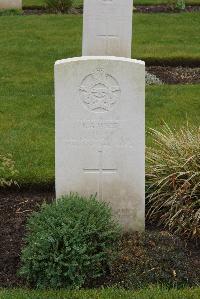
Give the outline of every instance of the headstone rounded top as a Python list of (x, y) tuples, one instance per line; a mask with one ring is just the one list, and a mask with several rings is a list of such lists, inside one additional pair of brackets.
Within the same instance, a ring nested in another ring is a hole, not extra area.
[(99, 61), (103, 60), (110, 61), (117, 61), (126, 62), (134, 64), (139, 64), (144, 66), (145, 64), (145, 62), (141, 60), (136, 59), (132, 59), (123, 57), (109, 56), (83, 56), (81, 57), (76, 57), (59, 60), (58, 59), (55, 63), (56, 67), (57, 65), (67, 63), (67, 64), (71, 62), (74, 63), (72, 62), (92, 61), (94, 60)]

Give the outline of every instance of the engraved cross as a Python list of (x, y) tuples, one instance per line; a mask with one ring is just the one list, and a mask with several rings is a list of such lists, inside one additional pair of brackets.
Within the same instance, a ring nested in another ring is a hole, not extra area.
[(101, 35), (97, 35), (97, 38), (103, 39), (105, 44), (105, 50), (108, 55), (109, 53), (112, 42), (116, 42), (119, 41), (119, 36), (115, 35), (107, 34), (99, 34)]
[(100, 200), (103, 200), (103, 174), (113, 174), (117, 173), (117, 169), (115, 168), (104, 168), (103, 165), (103, 150), (100, 150), (98, 151), (99, 155), (99, 164), (98, 168), (84, 168), (84, 173), (91, 174), (98, 174), (98, 196)]

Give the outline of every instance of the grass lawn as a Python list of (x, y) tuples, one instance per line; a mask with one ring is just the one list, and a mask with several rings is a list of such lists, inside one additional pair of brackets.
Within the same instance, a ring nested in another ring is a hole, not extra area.
[(182, 289), (178, 290), (174, 289), (169, 290), (156, 287), (151, 287), (153, 288), (141, 290), (136, 292), (117, 289), (90, 290), (74, 291), (67, 291), (63, 290), (57, 291), (42, 291), (16, 290), (0, 290), (0, 299), (37, 299), (41, 298), (52, 299), (123, 299), (143, 299), (141, 298), (150, 299), (198, 299), (200, 295), (200, 288)]
[[(38, 70), (44, 69), (48, 66), (46, 70), (49, 74), (49, 66), (53, 64), (55, 60), (60, 58), (81, 55), (82, 25), (82, 16), (50, 15), (45, 15), (41, 16), (18, 16), (0, 17), (0, 44), (2, 51), (0, 59), (3, 69), (12, 58), (12, 67), (7, 67), (8, 75), (21, 64), (23, 69), (25, 64), (27, 71), (31, 72), (37, 63), (43, 61), (43, 63), (38, 66)], [(148, 61), (163, 60), (171, 61), (176, 60), (196, 60), (200, 61), (199, 24), (199, 13), (183, 13), (181, 14), (136, 14), (134, 18), (133, 31), (134, 31), (133, 48), (133, 57)], [(16, 61), (21, 55), (23, 52), (23, 61)], [(11, 33), (7, 35), (8, 30)]]
[[(0, 148), (0, 152), (5, 153), (12, 153), (17, 164), (17, 168), (20, 172), (17, 179), (20, 183), (46, 183), (54, 181), (54, 99), (50, 89), (46, 86), (42, 94), (42, 87), (37, 90), (36, 85), (34, 90), (29, 89), (16, 95), (5, 95), (0, 97), (1, 104), (0, 111), (0, 129), (1, 133)], [(146, 119), (147, 127), (161, 128), (164, 120), (171, 125), (178, 127), (188, 121), (193, 124), (199, 124), (200, 120), (200, 104), (199, 100), (200, 96), (200, 90), (199, 85), (193, 86), (177, 86), (147, 87), (146, 104)]]
[[(54, 108), (53, 75), (53, 64), (58, 59), (81, 55), (82, 16), (26, 16), (0, 17), (0, 46), (1, 50), (0, 63), (0, 77), (1, 81), (0, 90), (0, 153), (12, 153), (16, 161), (19, 172), (18, 181), (22, 183), (39, 183), (52, 182), (54, 178)], [(180, 57), (194, 59), (199, 57), (198, 29), (199, 19), (199, 14), (167, 14), (145, 15), (137, 14), (134, 19), (135, 31), (133, 52), (135, 57), (143, 59), (151, 58), (168, 59)], [(181, 126), (187, 119), (193, 123), (199, 123), (200, 117), (200, 104), (199, 100), (200, 92), (199, 85), (195, 86), (170, 86), (148, 87), (146, 99), (147, 126), (160, 127), (164, 120), (175, 126)]]
[[(134, 0), (134, 5), (153, 5), (166, 4), (170, 5), (171, 4), (176, 3), (176, 0)], [(42, 6), (45, 4), (45, 0), (22, 0), (23, 6)], [(200, 0), (187, 0), (185, 1), (187, 5), (195, 4), (200, 4)], [(79, 5), (83, 3), (83, 0), (73, 0), (74, 4), (75, 5)]]
[(191, 124), (199, 125), (200, 121), (200, 100), (199, 102), (200, 94), (200, 85), (164, 85), (160, 86), (155, 86), (147, 87), (146, 92), (146, 127), (157, 128), (162, 128), (163, 122), (167, 122), (170, 126), (175, 127), (179, 127), (185, 124), (187, 121)]

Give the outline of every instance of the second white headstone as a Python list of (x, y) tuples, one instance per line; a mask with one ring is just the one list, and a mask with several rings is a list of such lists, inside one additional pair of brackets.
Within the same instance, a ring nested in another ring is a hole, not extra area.
[(0, 9), (22, 9), (22, 0), (0, 0)]
[(82, 56), (114, 56), (131, 58), (132, 32), (132, 22), (133, 0), (85, 0), (84, 3), (83, 34), (83, 39)]

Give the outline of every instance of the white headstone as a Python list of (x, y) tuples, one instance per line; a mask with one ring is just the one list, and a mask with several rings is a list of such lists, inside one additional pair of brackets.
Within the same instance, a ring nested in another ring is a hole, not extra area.
[(145, 202), (144, 198), (145, 186), (145, 100), (145, 69), (144, 62), (125, 58), (109, 57), (81, 57), (57, 61), (55, 65), (56, 122), (56, 194), (57, 198), (70, 192), (76, 192), (87, 196), (97, 193), (98, 199), (110, 203), (125, 231), (144, 229), (144, 220)]
[(131, 58), (132, 30), (132, 22), (133, 0), (85, 0), (84, 3), (83, 36), (83, 46), (82, 55), (87, 56), (113, 56), (124, 57)]
[(22, 0), (0, 0), (0, 9), (22, 9)]

